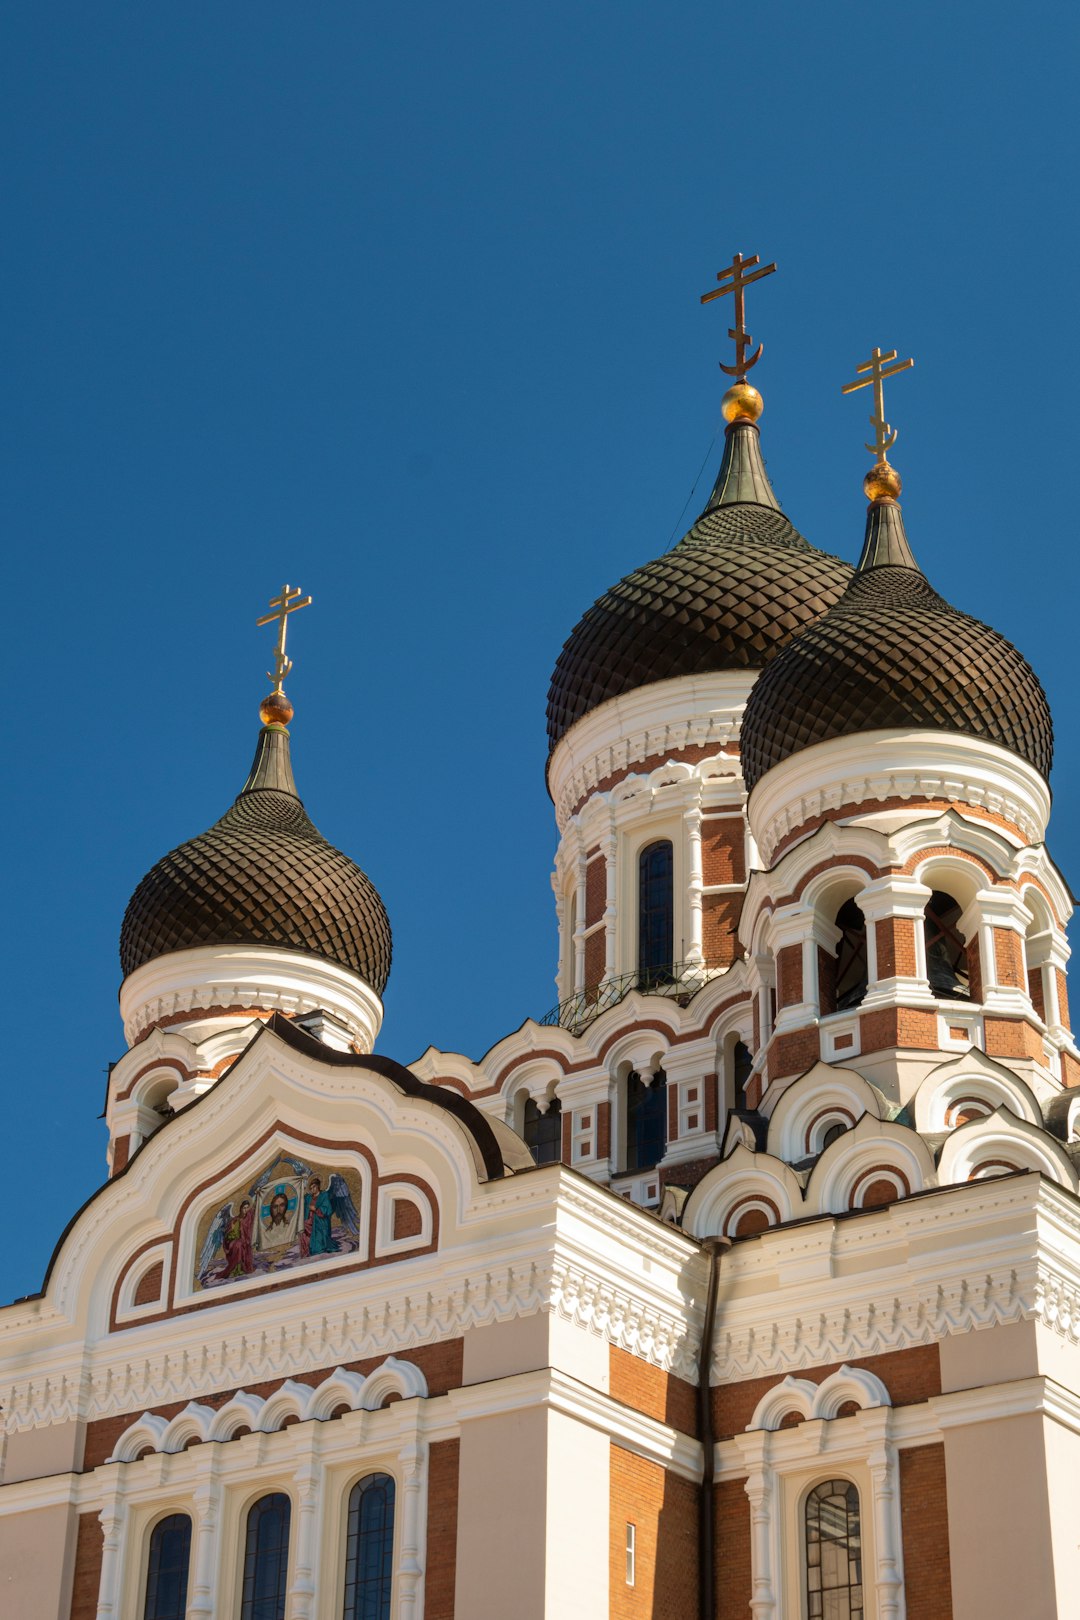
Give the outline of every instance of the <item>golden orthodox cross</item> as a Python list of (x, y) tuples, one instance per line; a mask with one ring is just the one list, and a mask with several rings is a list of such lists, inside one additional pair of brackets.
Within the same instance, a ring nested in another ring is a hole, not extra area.
[(293, 666), (285, 651), (288, 615), (311, 604), (311, 596), (302, 597), (301, 589), (285, 584), (279, 596), (270, 600), (269, 605), (273, 611), (257, 620), (257, 626), (261, 627), (276, 621), (278, 625), (277, 641), (274, 654), (275, 671), (267, 672), (268, 676), (274, 683), (273, 690), (281, 693), (283, 685)]
[(758, 254), (746, 259), (736, 252), (732, 264), (717, 274), (717, 281), (723, 283), (726, 278), (731, 278), (726, 284), (701, 296), (701, 303), (705, 304), (729, 293), (734, 293), (735, 326), (727, 332), (736, 344), (736, 365), (732, 367), (720, 363), (721, 371), (744, 382), (747, 371), (760, 359), (764, 346), (760, 343), (751, 355), (747, 356), (747, 350), (752, 347), (753, 340), (745, 325), (745, 288), (751, 283), (775, 271), (777, 267), (775, 263), (753, 270), (761, 262)]
[(885, 419), (883, 399), (883, 380), (913, 367), (913, 357), (896, 364), (897, 350), (884, 352), (875, 346), (868, 362), (856, 367), (856, 379), (841, 388), (842, 393), (847, 394), (867, 386), (873, 385), (875, 410), (869, 419), (875, 432), (875, 442), (864, 446), (880, 462), (887, 461), (887, 453), (897, 441), (898, 434)]

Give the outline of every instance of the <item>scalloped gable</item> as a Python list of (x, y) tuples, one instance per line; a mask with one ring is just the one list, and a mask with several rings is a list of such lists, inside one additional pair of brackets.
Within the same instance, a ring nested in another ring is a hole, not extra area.
[[(217, 1083), (170, 1118), (140, 1148), (124, 1169), (98, 1190), (69, 1222), (52, 1256), (40, 1294), (27, 1297), (42, 1302), (43, 1316), (58, 1320), (85, 1317), (91, 1333), (110, 1331), (125, 1275), (151, 1245), (183, 1243), (185, 1256), (172, 1255), (170, 1291), (184, 1290), (178, 1269), (191, 1245), (186, 1210), (195, 1200), (200, 1211), (215, 1187), (252, 1175), (275, 1150), (299, 1156), (312, 1167), (370, 1166), (372, 1224), (379, 1213), (377, 1191), (399, 1180), (405, 1197), (418, 1188), (453, 1228), (476, 1204), (481, 1188), (536, 1168), (526, 1146), (500, 1121), (490, 1119), (459, 1093), (427, 1085), (391, 1058), (338, 1052), (275, 1015), (258, 1033)], [(289, 1282), (325, 1274), (314, 1269), (291, 1274)], [(382, 1234), (377, 1235), (381, 1262), (396, 1257), (382, 1251)]]

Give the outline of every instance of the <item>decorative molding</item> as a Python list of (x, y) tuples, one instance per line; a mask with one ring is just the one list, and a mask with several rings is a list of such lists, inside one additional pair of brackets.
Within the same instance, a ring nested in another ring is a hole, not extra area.
[[(143, 965), (125, 979), (120, 992), (120, 1009), (129, 1046), (133, 1046), (148, 1027), (168, 1018), (210, 1009), (277, 1010), (294, 1016), (321, 1009), (341, 1020), (361, 1051), (370, 1052), (382, 1021), (383, 1005), (372, 989), (354, 973), (316, 955), (270, 947), (221, 945), (197, 947), (167, 954)], [(236, 1020), (233, 1013), (211, 1019), (215, 1023)]]
[(817, 743), (777, 765), (755, 786), (748, 808), (751, 828), (767, 867), (783, 839), (816, 818), (831, 815), (848, 806), (898, 799), (916, 801), (927, 798), (961, 803), (1006, 818), (1031, 845), (1043, 842), (1050, 811), (1050, 791), (1040, 774), (1006, 749), (974, 737), (944, 733), (881, 731)]
[(192, 1441), (221, 1442), (231, 1440), (240, 1426), (256, 1433), (275, 1433), (293, 1416), (300, 1422), (329, 1419), (342, 1404), (353, 1410), (378, 1411), (392, 1394), (404, 1399), (427, 1397), (428, 1387), (422, 1371), (412, 1363), (391, 1356), (366, 1378), (338, 1367), (325, 1380), (314, 1386), (288, 1379), (265, 1400), (241, 1390), (219, 1409), (193, 1400), (170, 1420), (147, 1411), (124, 1431), (117, 1442), (108, 1462), (132, 1462), (148, 1447), (159, 1453), (183, 1452)]
[[(757, 673), (752, 671), (723, 671), (691, 677), (682, 677), (656, 682), (603, 703), (576, 723), (555, 747), (548, 765), (548, 782), (561, 834), (576, 806), (606, 778), (624, 772), (641, 760), (690, 748), (716, 745), (717, 750), (737, 740), (742, 713)], [(737, 757), (727, 756), (731, 774), (738, 777), (737, 790), (743, 791)]]

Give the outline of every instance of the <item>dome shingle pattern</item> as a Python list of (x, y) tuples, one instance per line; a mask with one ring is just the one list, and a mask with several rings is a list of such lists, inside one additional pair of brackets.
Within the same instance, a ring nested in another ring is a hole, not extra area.
[[(749, 790), (776, 764), (818, 742), (880, 730), (915, 729), (946, 731), (983, 738), (1020, 756), (1047, 778), (1053, 754), (1052, 722), (1048, 702), (1034, 671), (1014, 646), (995, 630), (955, 609), (933, 589), (917, 567), (885, 564), (856, 573), (841, 599), (822, 618), (792, 641), (755, 684), (743, 718), (740, 747), (744, 778)], [(892, 527), (901, 522), (896, 508)]]
[(139, 883), (127, 907), (121, 928), (120, 955), (125, 977), (147, 962), (172, 952), (208, 945), (262, 945), (316, 955), (354, 972), (382, 996), (391, 966), (391, 931), (383, 902), (369, 878), (315, 829), (296, 793), (289, 763), (287, 733), (266, 728), (261, 735), (251, 776), (231, 808), (210, 829), (166, 854)]
[(551, 682), (547, 707), (549, 746), (553, 749), (571, 726), (605, 701), (660, 680), (718, 670), (764, 668), (788, 639), (820, 616), (839, 598), (852, 572), (850, 564), (812, 548), (777, 507), (761, 461), (757, 429), (747, 422), (729, 428), (725, 456), (710, 505), (675, 548), (625, 576), (587, 611), (562, 648)]

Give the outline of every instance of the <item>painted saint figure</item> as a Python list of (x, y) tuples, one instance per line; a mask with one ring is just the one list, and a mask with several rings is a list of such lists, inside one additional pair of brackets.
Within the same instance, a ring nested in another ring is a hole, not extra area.
[(323, 1191), (320, 1178), (314, 1175), (309, 1182), (309, 1190), (305, 1198), (305, 1222), (301, 1237), (301, 1256), (332, 1252), (331, 1231), (332, 1203), (328, 1192)]
[(254, 1270), (254, 1259), (252, 1237), (255, 1214), (254, 1207), (249, 1199), (243, 1199), (238, 1215), (225, 1227), (224, 1244), (227, 1277), (249, 1276)]

